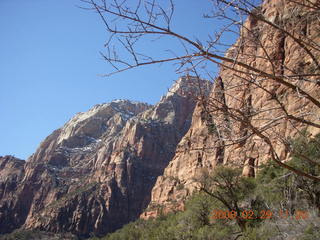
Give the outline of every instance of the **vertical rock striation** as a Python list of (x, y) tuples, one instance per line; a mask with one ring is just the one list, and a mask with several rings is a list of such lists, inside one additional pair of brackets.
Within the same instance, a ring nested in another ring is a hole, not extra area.
[[(158, 215), (161, 210), (169, 211), (182, 208), (183, 202), (197, 186), (194, 180), (204, 169), (211, 171), (218, 163), (229, 164), (243, 169), (243, 174), (249, 176), (255, 176), (255, 167), (269, 160), (269, 147), (257, 136), (246, 137), (250, 132), (247, 126), (231, 119), (222, 111), (215, 111), (213, 115), (207, 116), (205, 109), (199, 104), (194, 112), (190, 129), (177, 146), (176, 154), (157, 181), (152, 191), (151, 203), (148, 208), (141, 216), (145, 218)], [(264, 88), (258, 88), (253, 81), (248, 81), (248, 75), (240, 73), (249, 71), (243, 67), (235, 66), (238, 73), (227, 68), (232, 66), (228, 63), (224, 63), (227, 67), (222, 67), (213, 87), (210, 97), (218, 100), (221, 109), (225, 107), (242, 110), (244, 113), (247, 108), (248, 113), (257, 113), (248, 121), (255, 127), (259, 128), (268, 125), (270, 119), (275, 119), (284, 114), (273, 96), (279, 97), (289, 113), (296, 116), (307, 116), (308, 120), (319, 123), (319, 109), (296, 92), (274, 81), (260, 79)], [(279, 76), (288, 76), (294, 74), (314, 74), (316, 70), (310, 57), (295, 41), (281, 30), (271, 27), (266, 23), (249, 16), (242, 31), (242, 37), (228, 50), (226, 57), (230, 58), (237, 57), (237, 60), (248, 65)], [(281, 24), (288, 32), (299, 33), (299, 37), (303, 36), (316, 42), (320, 41), (318, 32), (319, 20), (319, 12), (307, 9), (298, 4), (284, 0), (267, 0), (261, 7), (262, 16), (272, 23)], [(272, 125), (264, 132), (271, 140), (280, 159), (285, 160), (289, 158), (287, 148), (279, 141), (293, 137), (306, 125), (284, 118)], [(298, 78), (291, 78), (291, 82), (312, 95), (315, 99), (320, 99), (319, 83), (304, 81)], [(245, 139), (233, 145), (220, 139)], [(308, 127), (308, 131), (314, 134), (318, 133), (319, 129)], [(314, 51), (314, 55), (319, 59), (318, 51)], [(220, 133), (225, 138), (218, 138)]]
[[(174, 155), (178, 143), (190, 127), (192, 114), (196, 104), (196, 99), (190, 98), (187, 94), (197, 95), (197, 88), (191, 85), (197, 79), (190, 77), (181, 77), (156, 106), (124, 100), (117, 100), (110, 103), (97, 105), (87, 112), (78, 114), (69, 121), (61, 128), (55, 131), (42, 142), (37, 150), (27, 162), (8, 157), (0, 158), (0, 165), (1, 176), (0, 183), (0, 233), (6, 233), (18, 228), (36, 229), (53, 232), (70, 232), (79, 236), (86, 237), (91, 233), (102, 235), (120, 228), (124, 224), (136, 219), (150, 202), (151, 190), (158, 176), (162, 175), (165, 168)], [(199, 81), (202, 85), (207, 82)]]

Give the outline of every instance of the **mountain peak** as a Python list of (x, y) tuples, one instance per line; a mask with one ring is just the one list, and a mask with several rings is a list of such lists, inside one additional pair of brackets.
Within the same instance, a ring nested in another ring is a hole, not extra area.
[[(25, 207), (25, 218), (19, 218), (19, 223), (8, 222), (13, 226), (9, 231), (19, 227), (23, 224), (28, 228), (40, 227), (48, 231), (71, 231), (80, 236), (88, 236), (89, 231), (99, 234), (104, 234), (115, 230), (124, 224), (139, 217), (141, 213), (150, 200), (150, 193), (157, 179), (174, 155), (177, 144), (190, 127), (192, 115), (196, 105), (196, 99), (188, 96), (184, 93), (195, 93), (198, 89), (195, 84), (204, 82), (192, 77), (181, 77), (174, 85), (164, 99), (153, 106), (144, 103), (121, 99), (117, 99), (108, 103), (98, 104), (94, 106), (86, 112), (78, 113), (61, 128), (55, 131), (42, 142), (37, 150), (25, 165), (8, 167), (8, 174), (16, 172), (19, 177), (21, 188), (13, 190), (18, 199), (23, 199), (25, 186), (38, 182), (37, 188), (32, 188), (28, 194), (29, 198)], [(6, 216), (0, 217), (0, 234), (5, 228), (6, 219), (12, 219), (16, 212), (10, 210)], [(83, 218), (87, 218), (87, 225), (83, 228), (79, 227)], [(0, 198), (0, 204), (6, 202), (6, 198)], [(65, 220), (60, 218), (61, 214), (66, 215)], [(88, 210), (94, 214), (88, 217)], [(22, 209), (14, 205), (15, 209)]]
[(176, 95), (192, 97), (198, 97), (202, 95), (208, 95), (211, 89), (212, 83), (206, 80), (200, 79), (199, 77), (187, 75), (179, 78), (175, 83), (168, 91), (168, 92), (165, 97), (170, 97)]

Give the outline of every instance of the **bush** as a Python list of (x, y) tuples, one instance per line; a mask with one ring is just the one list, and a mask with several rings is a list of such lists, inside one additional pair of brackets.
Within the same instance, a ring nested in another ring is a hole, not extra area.
[[(252, 240), (291, 239), (300, 239), (305, 240), (320, 239), (320, 222), (319, 215), (320, 188), (319, 183), (298, 176), (270, 161), (261, 167), (256, 179), (243, 177), (240, 170), (222, 166), (217, 167), (211, 175), (204, 173), (200, 180), (202, 192), (194, 193), (186, 203), (186, 208), (184, 212), (173, 213), (150, 220), (138, 220), (128, 224), (118, 231), (103, 238), (107, 240), (181, 240), (226, 240), (233, 239)], [(306, 160), (302, 156), (318, 161), (320, 157), (320, 134), (313, 139), (299, 138), (291, 141), (292, 147), (292, 159), (288, 164), (304, 170), (311, 174), (320, 175), (319, 166), (315, 163)], [(236, 209), (240, 211), (247, 210), (253, 210), (256, 214), (263, 210), (269, 210), (274, 213), (286, 208), (292, 214), (304, 208), (310, 213), (310, 217), (302, 221), (289, 218), (281, 218), (275, 214), (271, 219), (243, 220), (239, 225), (239, 220), (221, 219), (211, 220), (213, 209), (225, 210)], [(313, 211), (314, 208), (319, 208)]]

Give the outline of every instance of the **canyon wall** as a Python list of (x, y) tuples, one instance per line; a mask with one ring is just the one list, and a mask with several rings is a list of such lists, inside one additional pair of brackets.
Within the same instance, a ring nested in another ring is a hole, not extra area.
[[(158, 176), (162, 175), (164, 169), (173, 157), (178, 143), (190, 127), (192, 114), (196, 105), (196, 100), (185, 95), (186, 91), (196, 96), (197, 88), (191, 85), (195, 79), (190, 77), (181, 77), (155, 107), (147, 104), (122, 100), (117, 100), (110, 103), (97, 105), (87, 112), (78, 114), (69, 121), (61, 128), (55, 131), (42, 142), (37, 150), (26, 162), (7, 156), (0, 158), (1, 183), (0, 194), (0, 233), (6, 233), (18, 228), (35, 229), (52, 232), (69, 232), (82, 237), (87, 237), (91, 233), (101, 235), (114, 231), (130, 221), (137, 219), (149, 203), (151, 190)], [(208, 87), (207, 92), (210, 87), (205, 81), (199, 81)]]
[[(217, 164), (224, 164), (243, 169), (243, 174), (247, 176), (254, 176), (257, 171), (257, 167), (271, 159), (269, 146), (247, 126), (250, 125), (257, 129), (264, 129), (262, 133), (270, 139), (281, 161), (286, 161), (290, 157), (287, 148), (282, 141), (294, 138), (303, 128), (313, 135), (319, 133), (319, 128), (311, 127), (287, 118), (276, 100), (279, 99), (287, 111), (288, 115), (301, 117), (315, 123), (319, 123), (319, 108), (309, 101), (295, 89), (291, 89), (276, 81), (260, 76), (251, 78), (247, 68), (223, 61), (219, 76), (215, 81), (210, 97), (220, 104), (221, 108), (217, 110), (208, 103), (207, 108), (211, 107), (211, 111), (206, 110), (203, 105), (199, 103), (193, 115), (191, 127), (178, 145), (175, 155), (162, 176), (158, 177), (156, 184), (152, 191), (151, 203), (141, 217), (146, 218), (157, 215), (161, 212), (165, 212), (183, 209), (183, 202), (198, 186), (196, 179), (205, 171), (212, 171)], [(288, 32), (305, 41), (320, 42), (319, 31), (319, 11), (314, 10), (286, 0), (268, 0), (260, 8), (262, 16), (268, 23), (250, 16), (245, 23), (241, 32), (241, 37), (227, 52), (226, 57), (248, 65), (275, 76), (279, 76), (308, 93), (316, 99), (320, 100), (320, 92), (319, 79), (311, 77), (306, 80), (302, 77), (286, 77), (293, 75), (305, 75), (319, 73), (320, 69), (316, 67), (310, 56), (296, 41), (282, 30), (270, 26), (274, 24), (281, 26)], [(248, 125), (234, 119), (221, 110), (225, 107), (229, 109), (237, 109), (243, 113), (247, 110), (249, 115), (253, 116), (248, 119)], [(311, 53), (320, 60), (320, 52), (309, 46)], [(244, 139), (237, 142), (233, 139)], [(208, 112), (210, 117), (208, 122)]]
[[(262, 129), (274, 145), (276, 153), (283, 162), (289, 159), (289, 152), (281, 140), (293, 138), (306, 126), (283, 115), (283, 110), (279, 108), (278, 98), (285, 107), (288, 115), (300, 116), (315, 123), (319, 123), (319, 109), (295, 90), (276, 81), (259, 77), (248, 78), (248, 69), (229, 62), (223, 62), (220, 72), (211, 90), (211, 84), (189, 76), (180, 78), (164, 97), (154, 106), (143, 103), (120, 100), (95, 106), (87, 112), (77, 114), (61, 128), (55, 131), (42, 142), (37, 150), (26, 162), (10, 156), (0, 157), (0, 233), (7, 233), (19, 228), (36, 229), (51, 232), (69, 232), (82, 237), (88, 237), (90, 233), (101, 235), (114, 231), (127, 223), (140, 217), (147, 218), (165, 212), (183, 209), (183, 203), (198, 186), (196, 179), (205, 171), (211, 171), (220, 163), (243, 169), (243, 174), (247, 176), (255, 176), (258, 166), (270, 159), (270, 147), (256, 134), (252, 134), (252, 128)], [(299, 44), (281, 30), (270, 26), (270, 24), (280, 24), (289, 32), (298, 33), (299, 39), (311, 39), (315, 42), (319, 42), (319, 12), (310, 11), (286, 0), (269, 0), (264, 3), (260, 10), (267, 22), (251, 17), (247, 19), (241, 32), (241, 38), (227, 51), (226, 58), (233, 59), (272, 75), (284, 77), (316, 99), (320, 98), (318, 79), (310, 77), (311, 81), (306, 81), (301, 77), (288, 78), (286, 76), (303, 74), (308, 75), (319, 71), (310, 57)], [(223, 111), (211, 106), (210, 101), (214, 99), (229, 109), (239, 109), (249, 115), (248, 124), (235, 120)], [(199, 82), (208, 98), (197, 101)], [(313, 135), (319, 133), (319, 128), (309, 127), (306, 129)], [(319, 55), (315, 53), (317, 60)]]

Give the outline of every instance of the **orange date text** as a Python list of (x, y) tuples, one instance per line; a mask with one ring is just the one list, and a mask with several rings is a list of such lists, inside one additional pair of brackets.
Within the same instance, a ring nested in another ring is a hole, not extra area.
[(211, 219), (215, 220), (220, 219), (227, 219), (231, 220), (236, 219), (244, 219), (248, 220), (261, 219), (270, 219), (274, 217), (275, 216), (282, 218), (289, 218), (297, 220), (307, 219), (309, 217), (308, 212), (300, 210), (296, 210), (295, 214), (294, 215), (290, 215), (288, 211), (289, 210), (279, 210), (279, 211), (275, 213), (270, 210), (262, 210), (258, 211), (248, 210), (237, 211), (233, 210), (229, 211), (230, 210), (224, 210), (214, 209), (211, 215)]

